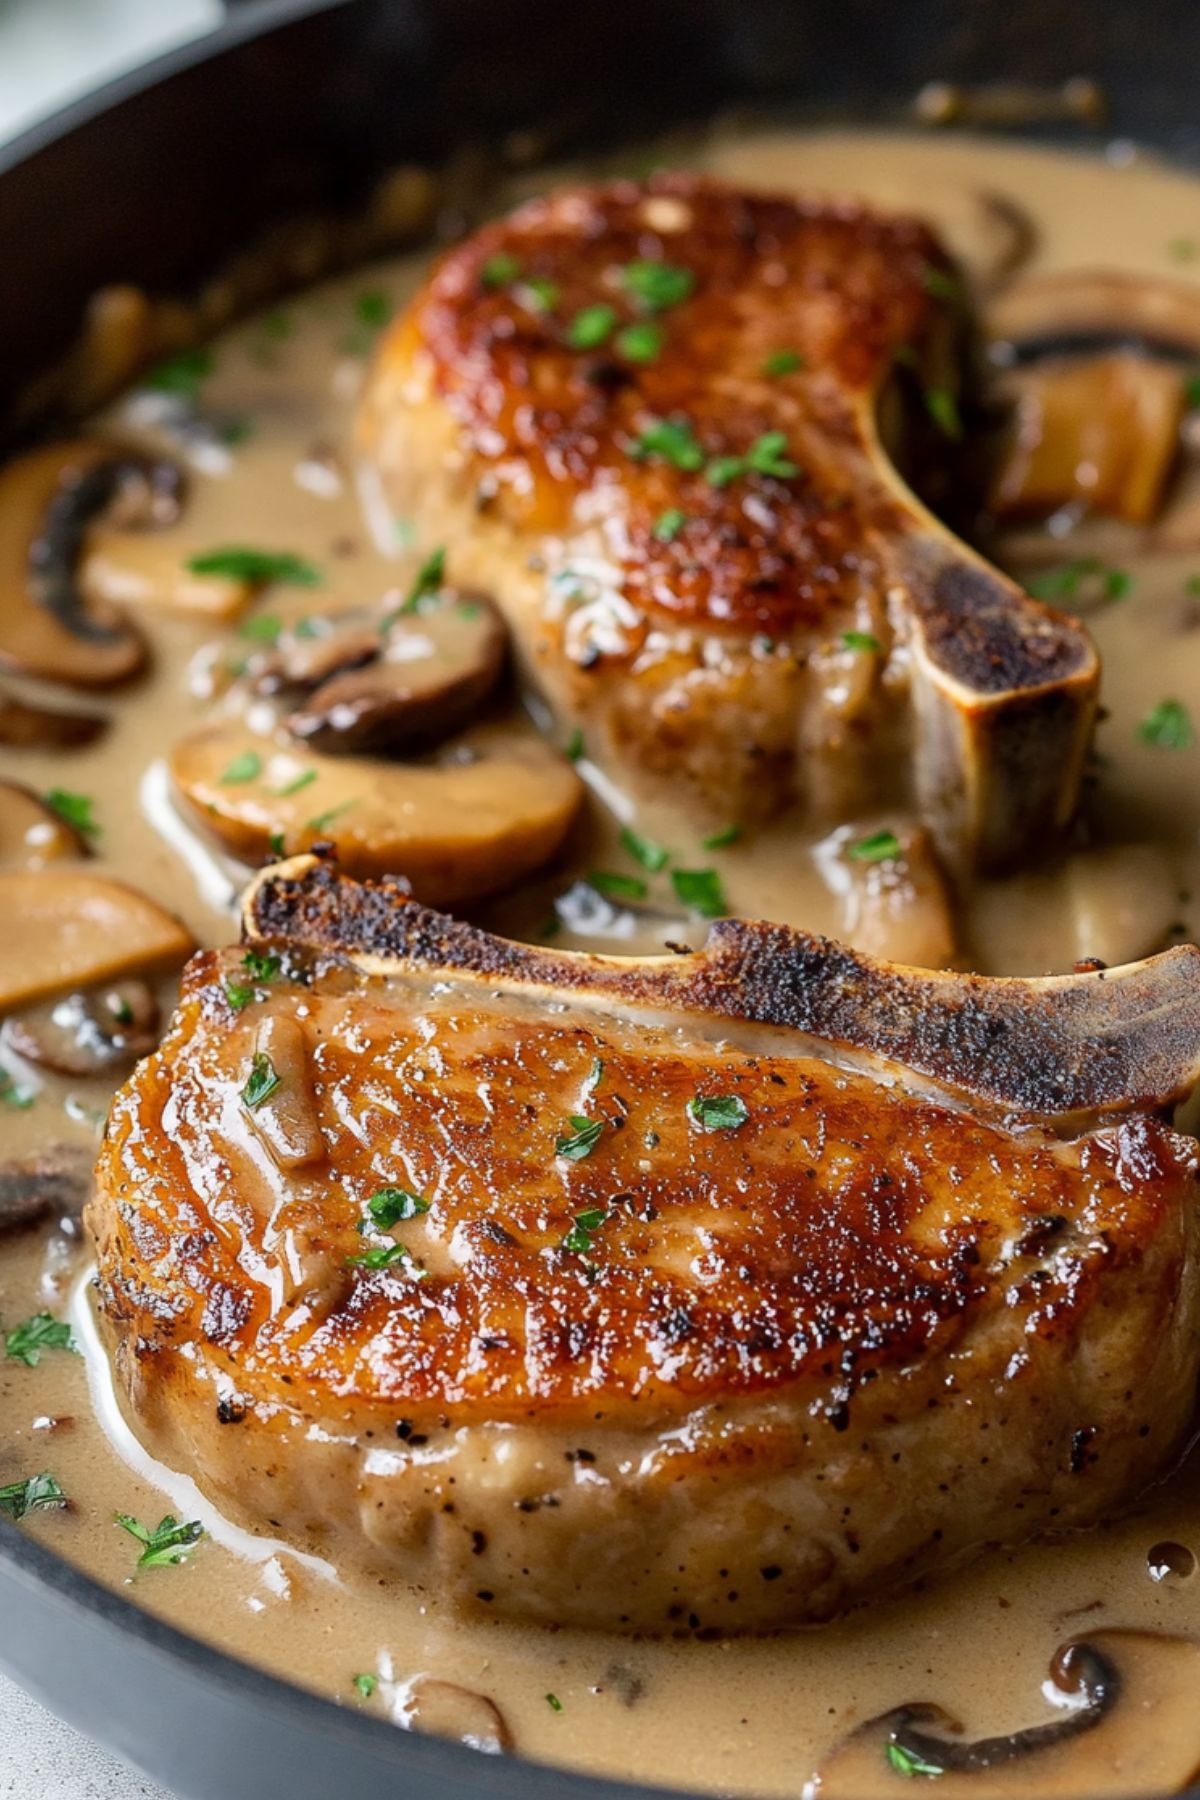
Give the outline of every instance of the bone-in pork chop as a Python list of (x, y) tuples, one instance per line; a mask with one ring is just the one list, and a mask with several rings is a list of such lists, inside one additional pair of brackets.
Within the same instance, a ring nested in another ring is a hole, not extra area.
[(384, 340), (363, 402), (364, 449), (391, 505), (445, 547), (456, 579), (492, 590), (509, 617), (529, 673), (567, 730), (581, 727), (587, 749), (642, 794), (664, 793), (710, 824), (754, 823), (797, 795), (816, 820), (913, 799), (952, 864), (999, 867), (1041, 850), (1074, 810), (1095, 704), (1097, 657), (1080, 625), (1036, 603), (939, 525), (899, 478), (889, 452), (945, 482), (965, 457), (957, 405), (965, 322), (957, 275), (927, 226), (845, 204), (754, 195), (690, 176), (557, 193), (486, 227), (450, 253)]
[(341, 1550), (455, 1600), (534, 1619), (649, 1631), (757, 1629), (822, 1618), (985, 1544), (1100, 1518), (1140, 1491), (1171, 1460), (1188, 1429), (1199, 1358), (1196, 1144), (1167, 1127), (1164, 1108), (1195, 1080), (1200, 1049), (1200, 950), (1184, 947), (1125, 970), (1046, 981), (1000, 981), (893, 968), (784, 928), (724, 922), (699, 953), (646, 961), (586, 957), (512, 945), (419, 908), (393, 883), (359, 885), (306, 858), (261, 875), (247, 900), (245, 945), (194, 958), (172, 1029), (115, 1102), (88, 1218), (99, 1252), (100, 1303), (122, 1389), (145, 1441), (250, 1521)]

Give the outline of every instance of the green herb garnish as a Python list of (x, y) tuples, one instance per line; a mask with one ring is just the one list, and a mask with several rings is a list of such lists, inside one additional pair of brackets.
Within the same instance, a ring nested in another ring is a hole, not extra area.
[(137, 1568), (178, 1565), (187, 1560), (188, 1551), (204, 1536), (204, 1529), (200, 1521), (181, 1523), (172, 1515), (166, 1515), (152, 1531), (130, 1515), (116, 1514), (115, 1523), (136, 1539), (143, 1547), (137, 1562)]
[(761, 374), (768, 378), (776, 378), (795, 372), (805, 366), (805, 358), (797, 351), (790, 349), (782, 349), (772, 353), (766, 357), (761, 366)]
[(624, 288), (644, 310), (652, 312), (662, 311), (681, 303), (690, 297), (695, 287), (695, 276), (690, 269), (652, 261), (638, 260), (623, 266), (622, 277)]
[(388, 294), (381, 290), (368, 290), (356, 297), (354, 304), (355, 317), (359, 324), (372, 331), (382, 329), (390, 320), (393, 310), (393, 304)]
[(881, 652), (882, 646), (879, 639), (872, 633), (859, 630), (847, 630), (841, 634), (840, 642), (843, 647), (852, 651), (875, 654)]
[(751, 472), (784, 480), (799, 474), (799, 466), (785, 454), (788, 446), (786, 434), (780, 430), (761, 434), (744, 455), (722, 455), (711, 460), (705, 470), (705, 476), (711, 485), (722, 487)]
[(5, 1341), (6, 1356), (35, 1368), (43, 1351), (59, 1349), (74, 1350), (70, 1325), (55, 1319), (48, 1311), (41, 1311), (7, 1333)]
[(308, 820), (305, 829), (320, 835), (328, 826), (358, 803), (357, 798), (353, 798), (345, 802), (330, 808)]
[(528, 278), (521, 282), (517, 295), (518, 299), (526, 308), (539, 314), (552, 311), (558, 303), (560, 295), (558, 284), (548, 278), (535, 276)]
[(521, 264), (515, 256), (501, 252), (491, 256), (483, 263), (480, 273), (481, 284), (486, 290), (493, 291), (507, 286), (518, 279), (521, 273)]
[(925, 404), (931, 418), (944, 435), (954, 440), (962, 439), (963, 429), (957, 399), (953, 392), (947, 388), (933, 387), (925, 390)]
[(901, 854), (900, 842), (894, 831), (884, 829), (857, 841), (848, 847), (847, 855), (852, 859), (869, 863), (896, 860)]
[(575, 1216), (575, 1223), (562, 1240), (562, 1247), (574, 1253), (585, 1254), (592, 1249), (594, 1233), (603, 1225), (606, 1214), (603, 1208), (594, 1208), (584, 1210)]
[(668, 543), (673, 542), (687, 523), (687, 514), (681, 508), (668, 508), (657, 518), (652, 529), (652, 535), (659, 542)]
[(685, 907), (703, 917), (714, 918), (726, 914), (727, 906), (720, 877), (716, 871), (711, 869), (694, 870), (674, 869), (671, 873), (671, 880), (676, 896)]
[(603, 1133), (606, 1121), (602, 1119), (591, 1119), (581, 1115), (571, 1115), (568, 1122), (571, 1129), (557, 1136), (555, 1143), (555, 1154), (570, 1161), (580, 1161), (589, 1156), (595, 1148)]
[(703, 467), (704, 451), (695, 436), (690, 422), (683, 420), (659, 420), (644, 429), (631, 447), (630, 454), (636, 461), (657, 457), (684, 471), (695, 471)]
[(962, 298), (962, 285), (958, 278), (951, 272), (933, 265), (926, 265), (922, 272), (922, 279), (926, 292), (932, 297), (951, 303), (958, 303)]
[(422, 1279), (427, 1272), (414, 1262), (411, 1253), (406, 1246), (400, 1243), (391, 1244), (374, 1246), (363, 1253), (351, 1256), (346, 1259), (348, 1266), (361, 1266), (374, 1270), (386, 1269), (400, 1263), (411, 1263), (413, 1275)]
[(239, 785), (255, 780), (262, 774), (262, 756), (255, 750), (246, 750), (233, 759), (219, 777), (219, 785)]
[(596, 891), (607, 898), (618, 900), (639, 900), (645, 898), (648, 891), (646, 883), (639, 878), (614, 871), (595, 870), (589, 873), (587, 881)]
[(548, 1692), (545, 1696), (546, 1703), (550, 1706), (551, 1710), (557, 1713), (561, 1713), (564, 1709), (562, 1701), (553, 1693)]
[(739, 841), (743, 834), (744, 829), (740, 824), (732, 823), (708, 835), (701, 840), (702, 849), (715, 850), (726, 848)]
[(418, 611), (423, 600), (439, 592), (444, 584), (446, 551), (444, 546), (438, 546), (425, 559), (418, 569), (404, 601), (398, 610), (389, 614), (382, 623), (385, 632), (398, 618)]
[(396, 1186), (385, 1186), (371, 1195), (366, 1204), (373, 1224), (381, 1230), (389, 1229), (402, 1220), (408, 1220), (428, 1212), (431, 1204), (429, 1199), (411, 1190)]
[(58, 1507), (67, 1505), (67, 1496), (55, 1477), (47, 1471), (28, 1478), (0, 1487), (0, 1511), (17, 1523), (28, 1513), (49, 1507)]
[(224, 985), (224, 989), (227, 1000), (232, 1010), (237, 1012), (242, 1010), (257, 998), (257, 992), (253, 986), (240, 984), (227, 979)]
[(596, 1056), (593, 1060), (588, 1074), (583, 1084), (583, 1091), (585, 1095), (593, 1093), (599, 1086), (603, 1078), (604, 1070), (604, 1063), (600, 1057)]
[(0, 1102), (15, 1110), (27, 1110), (35, 1104), (35, 1095), (29, 1090), (19, 1087), (10, 1071), (0, 1069)]
[(311, 768), (302, 772), (286, 783), (272, 791), (276, 797), (290, 797), (306, 788), (318, 779), (318, 774), (316, 770)]
[(598, 348), (606, 341), (616, 326), (617, 315), (614, 308), (606, 303), (598, 303), (584, 308), (574, 316), (567, 329), (567, 342), (572, 349), (586, 350)]
[(86, 838), (99, 835), (100, 828), (92, 816), (94, 801), (91, 796), (55, 787), (47, 791), (43, 797), (45, 804), (65, 822)]
[(936, 1777), (945, 1773), (943, 1766), (928, 1761), (915, 1752), (894, 1741), (889, 1741), (885, 1747), (885, 1758), (890, 1767), (897, 1773), (910, 1779), (917, 1776)]
[(654, 361), (661, 351), (664, 335), (663, 326), (648, 320), (628, 325), (619, 332), (614, 341), (614, 347), (617, 353), (630, 361), (643, 364)]
[(353, 1676), (353, 1685), (362, 1699), (369, 1700), (374, 1696), (378, 1683), (378, 1677), (370, 1673), (361, 1673)]
[(195, 574), (218, 576), (259, 585), (274, 583), (308, 587), (319, 586), (323, 579), (321, 571), (312, 563), (294, 553), (269, 551), (246, 546), (222, 546), (189, 558), (186, 567)]
[(1164, 699), (1156, 704), (1138, 726), (1138, 737), (1146, 744), (1169, 750), (1185, 750), (1193, 746), (1195, 737), (1189, 711), (1183, 702), (1175, 699)]
[(695, 1097), (686, 1102), (687, 1117), (704, 1131), (730, 1131), (738, 1129), (747, 1122), (749, 1115), (747, 1107), (738, 1095), (725, 1096), (705, 1096)]
[(621, 846), (644, 868), (651, 873), (656, 873), (664, 867), (669, 859), (669, 851), (662, 845), (652, 840), (642, 837), (627, 826), (622, 828), (620, 835)]
[(1081, 558), (1040, 572), (1025, 583), (1026, 591), (1037, 598), (1051, 602), (1074, 598), (1085, 581), (1098, 579), (1104, 599), (1115, 601), (1125, 598), (1132, 590), (1134, 582), (1128, 571), (1104, 564), (1095, 558)]
[(184, 350), (154, 367), (144, 378), (148, 387), (193, 403), (198, 399), (200, 386), (214, 371), (215, 363), (211, 349), (199, 346)]
[(258, 614), (245, 619), (238, 625), (238, 634), (241, 638), (275, 645), (283, 629), (283, 621), (278, 615)]
[(565, 747), (565, 754), (570, 761), (577, 762), (585, 756), (585, 743), (581, 728), (575, 727)]
[(256, 1051), (252, 1056), (250, 1073), (241, 1091), (241, 1098), (247, 1109), (254, 1110), (281, 1086), (281, 1079), (266, 1052)]
[(272, 855), (277, 858), (282, 858), (286, 855), (284, 833), (280, 831), (272, 831), (268, 837), (268, 847)]

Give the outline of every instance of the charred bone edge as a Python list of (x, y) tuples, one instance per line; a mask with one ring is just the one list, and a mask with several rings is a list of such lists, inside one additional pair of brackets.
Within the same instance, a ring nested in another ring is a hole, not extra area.
[(1039, 847), (1053, 843), (1076, 811), (1096, 714), (1100, 677), (1099, 657), (1089, 634), (1079, 621), (1036, 600), (948, 531), (911, 492), (879, 442), (873, 419), (862, 424), (876, 473), (909, 526), (895, 547), (913, 642), (912, 691), (915, 750), (914, 780), (919, 807), (948, 866), (994, 873), (1029, 860)]
[(777, 924), (729, 919), (715, 923), (700, 951), (658, 958), (621, 958), (557, 951), (508, 941), (420, 906), (395, 878), (358, 883), (315, 857), (299, 856), (260, 872), (242, 902), (244, 940), (283, 940), (349, 958), (367, 975), (385, 977), (405, 970), (450, 971), (461, 980), (606, 1001), (657, 1013), (672, 1012), (790, 1031), (833, 1053), (891, 1073), (900, 1068), (917, 1074), (948, 1096), (1053, 1124), (1059, 1130), (1083, 1129), (1098, 1116), (1167, 1108), (1200, 1081), (1200, 948), (1188, 944), (1110, 971), (1037, 979), (991, 978), (885, 964), (827, 939)]

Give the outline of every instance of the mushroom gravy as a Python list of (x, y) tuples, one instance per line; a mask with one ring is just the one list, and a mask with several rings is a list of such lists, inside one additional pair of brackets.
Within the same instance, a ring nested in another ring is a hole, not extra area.
[[(1128, 1642), (1127, 1707), (1115, 1701), (1101, 1759), (1082, 1738), (1051, 1766), (1018, 1759), (989, 1774), (939, 1779), (989, 1790), (1130, 1794), (1178, 1787), (1200, 1764), (1200, 1739), (1187, 1693), (1200, 1617), (1194, 1573), (1200, 1518), (1195, 1459), (1120, 1521), (1088, 1535), (992, 1555), (955, 1577), (812, 1631), (766, 1640), (651, 1643), (450, 1618), (434, 1594), (411, 1595), (227, 1525), (188, 1482), (155, 1465), (121, 1420), (89, 1311), (86, 1258), (76, 1233), (39, 1225), (0, 1238), (0, 1322), (9, 1332), (43, 1310), (70, 1320), (82, 1358), (52, 1347), (0, 1360), (0, 1487), (49, 1470), (73, 1504), (29, 1512), (24, 1528), (149, 1608), (295, 1680), (406, 1723), (590, 1770), (729, 1792), (796, 1795), (819, 1769), (824, 1793), (887, 1793), (908, 1770), (885, 1759), (882, 1732), (859, 1764), (834, 1751), (863, 1722), (905, 1702), (933, 1701), (961, 1720), (970, 1738), (1020, 1730), (1054, 1716), (1044, 1675), (1058, 1646), (1086, 1632), (1158, 1633), (1186, 1644)], [(936, 878), (900, 858), (871, 862), (846, 853), (876, 832), (894, 832), (901, 850), (910, 821), (885, 811), (807, 841), (791, 819), (707, 848), (660, 807), (637, 815), (585, 753), (575, 762), (595, 797), (559, 860), (512, 892), (469, 909), (500, 930), (618, 952), (701, 938), (707, 901), (689, 912), (670, 869), (712, 874), (732, 909), (850, 938), (895, 959), (1028, 973), (1067, 969), (1082, 956), (1124, 962), (1194, 932), (1191, 897), (1200, 881), (1200, 760), (1185, 713), (1200, 671), (1200, 537), (1086, 521), (1063, 508), (1048, 533), (1009, 534), (1010, 566), (1083, 608), (1105, 662), (1091, 837), (1047, 870), (978, 885), (954, 909), (942, 902)], [(422, 274), (421, 257), (331, 283), (225, 335), (181, 396), (146, 384), (102, 418), (100, 428), (185, 465), (189, 487), (179, 519), (144, 540), (176, 565), (220, 546), (251, 546), (293, 558), (290, 572), (228, 622), (128, 597), (153, 650), (152, 675), (103, 705), (108, 731), (82, 750), (4, 752), (4, 777), (36, 790), (89, 795), (99, 831), (88, 868), (120, 875), (179, 916), (200, 944), (228, 941), (242, 869), (213, 847), (173, 799), (166, 761), (178, 738), (247, 701), (229, 667), (268, 648), (277, 622), (403, 599), (431, 551), (417, 520), (393, 521), (355, 465), (351, 421), (375, 331)], [(1000, 195), (1031, 220), (1037, 240), (1021, 276), (1097, 267), (1186, 281), (1200, 261), (1196, 182), (1120, 152), (1109, 164), (996, 145), (833, 134), (720, 141), (701, 153), (704, 164), (747, 185), (847, 193), (929, 217), (972, 271), (985, 277), (1009, 240), (981, 195)], [(91, 1146), (111, 1087), (83, 1076), (40, 1073), (6, 1047), (5, 1147), (14, 1161), (61, 1139)], [(296, 749), (282, 747), (250, 778), (215, 771), (215, 788), (292, 789), (287, 827), (317, 836), (360, 797), (339, 767), (333, 801)], [(143, 1544), (112, 1521), (119, 1512), (153, 1530), (165, 1513), (206, 1529), (184, 1561), (136, 1568)], [(510, 710), (473, 729), (485, 759), (536, 739), (536, 724)], [(833, 680), (859, 679), (853, 649)]]

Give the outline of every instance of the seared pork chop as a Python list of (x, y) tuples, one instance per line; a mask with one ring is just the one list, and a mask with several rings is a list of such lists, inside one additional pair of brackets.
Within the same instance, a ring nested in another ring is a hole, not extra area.
[(308, 858), (258, 877), (246, 902), (246, 946), (195, 957), (172, 1030), (115, 1101), (88, 1218), (98, 1248), (100, 1305), (127, 1404), (148, 1445), (239, 1513), (461, 1601), (532, 1619), (654, 1632), (759, 1629), (824, 1617), (983, 1545), (1100, 1518), (1141, 1490), (1177, 1454), (1191, 1417), (1199, 1354), (1196, 1145), (1164, 1123), (1164, 1109), (1195, 1080), (1200, 1052), (1200, 950), (1184, 947), (1125, 970), (1045, 981), (999, 981), (894, 968), (782, 927), (724, 921), (701, 952), (645, 962), (564, 954), (507, 943), (420, 908), (393, 882), (361, 886)]
[(1041, 849), (1073, 812), (1094, 711), (1098, 662), (1082, 627), (1032, 600), (937, 524), (900, 479), (884, 447), (945, 477), (963, 460), (957, 404), (964, 318), (956, 274), (926, 226), (844, 204), (761, 196), (678, 174), (554, 194), (488, 226), (450, 253), (380, 348), (361, 417), (366, 452), (390, 503), (446, 548), (454, 576), (494, 592), (512, 623), (526, 667), (563, 724), (581, 726), (589, 751), (642, 793), (661, 790), (711, 824), (753, 823), (798, 794), (813, 817), (835, 819), (913, 798), (951, 863), (998, 867)]

